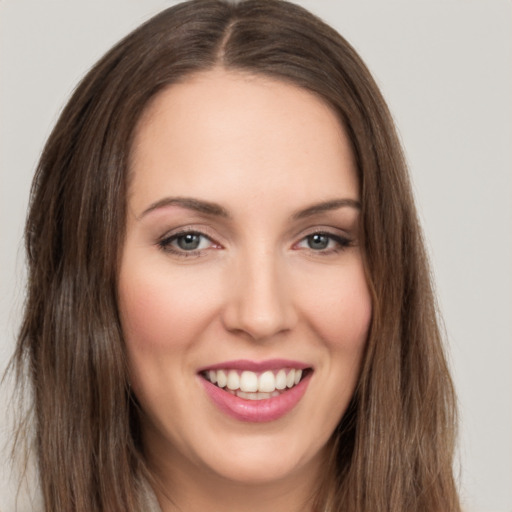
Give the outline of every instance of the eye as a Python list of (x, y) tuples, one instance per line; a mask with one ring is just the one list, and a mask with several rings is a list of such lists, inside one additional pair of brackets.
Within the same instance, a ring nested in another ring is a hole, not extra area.
[(351, 242), (348, 238), (330, 233), (322, 232), (317, 232), (309, 235), (300, 240), (296, 247), (300, 249), (308, 249), (317, 252), (324, 252), (328, 253), (337, 251), (349, 246)]
[(199, 232), (189, 231), (172, 234), (163, 239), (157, 243), (163, 251), (171, 252), (183, 255), (195, 254), (198, 252), (215, 246), (214, 242), (207, 236)]

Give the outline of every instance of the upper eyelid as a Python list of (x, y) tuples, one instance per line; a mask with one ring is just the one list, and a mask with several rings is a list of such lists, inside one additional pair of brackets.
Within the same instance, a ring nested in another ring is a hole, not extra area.
[[(189, 230), (177, 230), (174, 232), (169, 232), (165, 235), (157, 240), (156, 244), (159, 250), (169, 254), (173, 254), (177, 257), (186, 257), (201, 256), (204, 252), (214, 248), (216, 249), (224, 247), (209, 236), (201, 231), (188, 229)], [(196, 234), (207, 239), (210, 245), (209, 247), (186, 250), (174, 245), (174, 242), (182, 236), (188, 235), (186, 234)]]
[(331, 238), (331, 240), (343, 247), (357, 245), (357, 235), (350, 230), (343, 229), (338, 227), (328, 226), (316, 226), (311, 228), (303, 230), (293, 243), (292, 247), (296, 246), (307, 238), (316, 234), (325, 235)]
[(308, 236), (315, 234), (323, 234), (335, 236), (342, 236), (348, 238), (353, 238), (354, 236), (351, 230), (333, 226), (322, 225), (318, 225), (307, 228), (301, 231), (297, 236), (301, 239)]
[(324, 235), (333, 240), (339, 242), (342, 240), (349, 242), (353, 242), (353, 238), (347, 234), (334, 233), (329, 231), (323, 230), (319, 230), (317, 231), (313, 231), (302, 236), (293, 244), (295, 245), (314, 235)]
[[(190, 233), (194, 233), (204, 236), (213, 243), (222, 246), (227, 245), (227, 241), (230, 237), (223, 236), (210, 226), (203, 224), (188, 224), (167, 230), (162, 236), (158, 237), (157, 242), (161, 243), (169, 239)], [(344, 229), (340, 227), (324, 225), (316, 225), (301, 230), (293, 236), (292, 244), (294, 245), (309, 236), (316, 234), (325, 234), (334, 237), (346, 238), (352, 241), (356, 236), (348, 229)]]
[(217, 235), (215, 235), (210, 227), (202, 225), (201, 226), (189, 225), (186, 225), (167, 230), (163, 235), (159, 237), (159, 240), (164, 240), (170, 238), (192, 233), (201, 235), (215, 242)]
[(186, 231), (180, 231), (166, 235), (165, 235), (159, 240), (163, 242), (167, 240), (174, 240), (183, 236), (190, 235), (188, 234), (198, 235), (205, 238), (214, 243), (216, 242), (212, 239), (212, 237), (204, 233), (198, 231), (194, 231), (188, 230)]
[[(170, 235), (159, 240), (157, 244), (160, 248), (167, 252), (173, 252), (178, 255), (180, 254), (187, 255), (199, 255), (205, 251), (215, 249), (224, 248), (223, 244), (220, 244), (210, 237), (202, 233), (189, 231), (182, 233), (178, 232)], [(174, 243), (182, 236), (184, 236), (191, 233), (195, 233), (205, 238), (208, 242), (208, 247), (199, 248), (188, 250), (184, 250)]]

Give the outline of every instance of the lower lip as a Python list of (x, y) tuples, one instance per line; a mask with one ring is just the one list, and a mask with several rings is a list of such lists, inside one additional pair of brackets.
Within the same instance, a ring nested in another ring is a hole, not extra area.
[(260, 400), (247, 400), (236, 396), (218, 387), (202, 377), (199, 377), (207, 393), (216, 406), (223, 412), (239, 421), (260, 423), (274, 421), (284, 416), (292, 410), (298, 403), (304, 395), (312, 373), (309, 373), (295, 386), (283, 392), (278, 396)]

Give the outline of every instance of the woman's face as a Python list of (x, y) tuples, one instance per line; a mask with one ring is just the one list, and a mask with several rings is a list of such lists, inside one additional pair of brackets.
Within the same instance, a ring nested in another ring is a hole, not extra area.
[(317, 475), (325, 456), (324, 447), (347, 407), (357, 381), (372, 311), (359, 244), (359, 189), (353, 156), (345, 133), (332, 110), (311, 93), (291, 85), (259, 76), (217, 70), (201, 73), (163, 91), (149, 107), (138, 126), (132, 152), (127, 228), (119, 276), (119, 305), (129, 359), (132, 386), (143, 411), (142, 429), (146, 452), (151, 463), (163, 473), (199, 478), (207, 475), (240, 482), (266, 482)]

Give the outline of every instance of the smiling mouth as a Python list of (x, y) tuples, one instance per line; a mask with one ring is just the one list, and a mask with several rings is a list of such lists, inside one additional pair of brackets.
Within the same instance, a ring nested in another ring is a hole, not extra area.
[(246, 370), (242, 371), (233, 369), (228, 369), (204, 370), (200, 375), (209, 382), (229, 393), (240, 398), (248, 400), (263, 400), (279, 396), (299, 384), (312, 370), (311, 368), (302, 369), (294, 368), (280, 368), (282, 369), (269, 370), (262, 372), (255, 372)]

